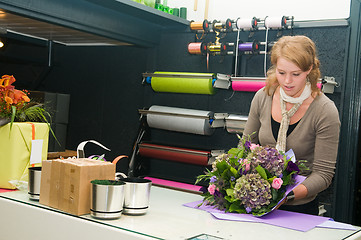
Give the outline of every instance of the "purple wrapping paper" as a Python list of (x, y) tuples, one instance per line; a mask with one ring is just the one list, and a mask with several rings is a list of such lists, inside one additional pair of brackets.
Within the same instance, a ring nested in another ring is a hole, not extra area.
[(202, 200), (185, 204), (183, 205), (185, 206), (206, 211), (211, 213), (215, 218), (224, 220), (241, 221), (264, 223), (272, 225), (305, 232), (310, 230), (319, 225), (331, 219), (324, 217), (291, 212), (282, 210), (275, 210), (271, 212), (265, 216), (260, 217), (256, 217), (250, 214), (226, 213), (217, 209), (213, 208), (212, 206), (202, 205), (199, 208), (198, 205), (202, 203)]

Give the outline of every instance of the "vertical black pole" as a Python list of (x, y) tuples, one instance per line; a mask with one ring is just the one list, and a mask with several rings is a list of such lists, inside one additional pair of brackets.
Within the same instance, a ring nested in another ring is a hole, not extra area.
[(342, 97), (340, 113), (341, 123), (340, 139), (338, 159), (337, 170), (335, 181), (335, 190), (333, 212), (333, 217), (338, 221), (353, 223), (355, 222), (355, 201), (357, 190), (357, 184), (358, 150), (358, 143), (360, 116), (361, 96), (360, 61), (361, 54), (360, 50), (361, 20), (361, 5), (360, 0), (351, 0), (350, 23), (350, 32), (348, 45), (348, 49), (345, 81), (342, 85)]

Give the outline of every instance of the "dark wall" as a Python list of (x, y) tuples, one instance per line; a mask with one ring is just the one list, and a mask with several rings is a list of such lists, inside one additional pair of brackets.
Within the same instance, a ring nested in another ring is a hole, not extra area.
[[(92, 144), (88, 144), (85, 149), (87, 154), (98, 154), (105, 153), (108, 160), (113, 160), (116, 156), (130, 153), (137, 132), (139, 115), (137, 110), (143, 106), (143, 92), (141, 73), (144, 72), (147, 59), (147, 49), (132, 47), (73, 47), (57, 46), (54, 53), (55, 59), (54, 67), (51, 72), (44, 88), (50, 91), (61, 92), (65, 91), (71, 94), (70, 115), (67, 143), (67, 148), (75, 150), (78, 144), (85, 140), (95, 140), (110, 148), (110, 153)], [(126, 166), (126, 162), (122, 162), (120, 166)]]
[[(92, 144), (86, 145), (85, 149), (86, 155), (105, 153), (108, 160), (113, 160), (117, 155), (130, 154), (137, 130), (139, 116), (138, 109), (144, 107), (143, 90), (141, 73), (145, 71), (147, 59), (147, 49), (134, 47), (68, 47), (54, 43), (52, 66), (48, 68), (48, 54), (46, 46), (35, 45), (24, 42), (13, 41), (10, 45), (0, 53), (1, 74), (13, 74), (17, 79), (15, 86), (20, 89), (36, 90), (71, 94), (66, 149), (75, 150), (78, 144), (85, 140), (95, 140), (110, 148), (110, 153)], [(121, 168), (127, 168), (127, 161), (119, 164)], [(39, 82), (38, 86), (34, 86), (34, 82)]]

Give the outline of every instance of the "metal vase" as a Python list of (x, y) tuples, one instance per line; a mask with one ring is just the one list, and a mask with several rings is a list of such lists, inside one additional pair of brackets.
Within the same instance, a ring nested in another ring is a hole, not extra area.
[(91, 197), (90, 216), (101, 219), (115, 219), (121, 217), (123, 209), (124, 199), (124, 189), (125, 183), (121, 181), (111, 180), (92, 180), (91, 183)]
[(124, 210), (124, 214), (134, 215), (138, 215), (145, 214), (149, 208), (150, 192), (152, 183), (149, 179), (135, 178), (125, 178), (121, 180), (125, 182), (125, 192), (124, 207), (123, 205)]
[(41, 167), (31, 167), (29, 168), (28, 169), (29, 173), (28, 174), (28, 189), (29, 199), (32, 200), (36, 200), (38, 201), (40, 197), (40, 193), (41, 177)]

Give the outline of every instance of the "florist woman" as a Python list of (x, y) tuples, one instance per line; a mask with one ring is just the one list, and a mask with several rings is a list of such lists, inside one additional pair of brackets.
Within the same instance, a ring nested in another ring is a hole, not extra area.
[(306, 160), (305, 165), (310, 169), (299, 174), (307, 176), (304, 182), (296, 187), (287, 197), (280, 209), (316, 215), (318, 214), (318, 193), (328, 188), (334, 175), (337, 156), (340, 124), (338, 110), (332, 101), (316, 87), (320, 74), (319, 63), (314, 42), (306, 36), (284, 36), (273, 46), (271, 54), (271, 66), (267, 73), (266, 87), (256, 93), (252, 102), (248, 119), (243, 135), (251, 135), (251, 142), (265, 146), (275, 147), (279, 150), (285, 152), (292, 148), (297, 160)]

